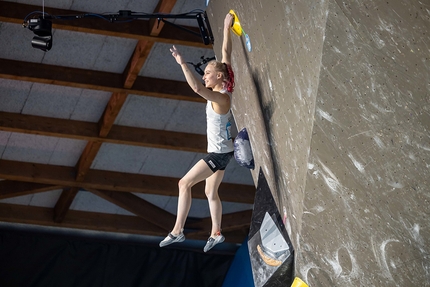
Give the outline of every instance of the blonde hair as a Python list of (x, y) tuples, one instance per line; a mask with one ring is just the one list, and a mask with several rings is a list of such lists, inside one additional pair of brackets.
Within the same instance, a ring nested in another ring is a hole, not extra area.
[(224, 88), (229, 92), (233, 92), (234, 90), (234, 74), (230, 65), (214, 60), (213, 60), (208, 63), (208, 65), (213, 65), (215, 69), (215, 71), (220, 72), (221, 72), (223, 76), (223, 80)]

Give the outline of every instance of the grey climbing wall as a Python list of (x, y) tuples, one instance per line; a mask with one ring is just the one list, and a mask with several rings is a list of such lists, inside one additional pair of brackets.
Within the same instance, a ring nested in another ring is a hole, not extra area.
[(300, 244), (303, 252), (297, 257), (297, 271), (315, 286), (380, 286), (430, 286), (430, 207), (429, 167), (430, 161), (430, 1), (425, 5), (419, 1), (355, 1), (349, 2), (329, 1), (320, 77), (306, 182)]
[(231, 9), (235, 10), (245, 31), (251, 39), (252, 51), (247, 50), (244, 37), (233, 36), (233, 67), (236, 74), (236, 91), (233, 96), (233, 109), (238, 128), (247, 127), (250, 138), (256, 165), (253, 175), (256, 181), (260, 167), (265, 175), (293, 244), (295, 252), (295, 274), (311, 286), (430, 286), (430, 189), (429, 185), (430, 171), (430, 3), (426, 1), (334, 1), (262, 1), (254, 0), (229, 2), (224, 0), (210, 2), (208, 11), (215, 37), (214, 51), (219, 55), (224, 15)]

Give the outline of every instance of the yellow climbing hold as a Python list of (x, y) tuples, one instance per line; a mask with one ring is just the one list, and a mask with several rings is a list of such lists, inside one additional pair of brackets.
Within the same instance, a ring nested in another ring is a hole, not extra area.
[(291, 286), (292, 287), (308, 287), (308, 285), (303, 281), (299, 278), (297, 277), (296, 276)]
[(241, 36), (243, 31), (238, 17), (234, 11), (235, 10), (231, 10), (228, 12), (234, 16), (233, 21), (232, 27), (231, 28), (234, 33), (238, 36)]

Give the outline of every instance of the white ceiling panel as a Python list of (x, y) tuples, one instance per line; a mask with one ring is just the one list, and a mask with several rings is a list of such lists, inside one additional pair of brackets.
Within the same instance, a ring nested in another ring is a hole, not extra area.
[(206, 134), (206, 124), (205, 103), (200, 103), (180, 101), (176, 109), (172, 112), (165, 128), (167, 130), (198, 134)]
[(90, 90), (85, 90), (77, 88), (65, 87), (4, 79), (0, 79), (0, 111), (52, 117), (92, 122), (98, 122), (111, 96), (111, 93), (102, 91)]
[(37, 115), (40, 116), (69, 119), (76, 108), (76, 106), (82, 93), (82, 89), (52, 85), (34, 83), (30, 91), (28, 98), (22, 111), (23, 114)]
[[(145, 200), (163, 209), (172, 214), (176, 215), (177, 213), (178, 198), (176, 197), (161, 196), (157, 195), (145, 194), (134, 194)], [(191, 206), (189, 213), (189, 217), (199, 218), (203, 218), (210, 217), (210, 212), (207, 199), (199, 199), (193, 198)], [(233, 203), (222, 201), (222, 208), (223, 214), (225, 214), (247, 210), (252, 209), (254, 205), (250, 204)]]
[[(206, 1), (204, 0), (178, 0), (173, 10), (172, 9), (172, 14), (177, 14), (186, 13), (190, 12), (194, 10), (200, 10), (205, 11), (206, 9)], [(177, 20), (171, 21), (178, 25), (191, 26), (198, 27), (197, 20), (175, 19)]]
[(122, 9), (126, 9), (130, 10), (134, 12), (151, 13), (153, 13), (159, 1), (157, 0), (149, 0), (145, 1), (139, 0), (127, 0), (126, 2), (125, 8), (120, 8)]
[[(139, 75), (143, 76), (173, 80), (180, 81), (185, 81), (185, 78), (180, 67), (172, 56), (170, 51), (171, 45), (163, 43), (156, 43), (153, 48), (148, 59), (139, 74)], [(180, 45), (176, 45), (176, 47), (180, 52), (186, 61), (196, 64), (200, 62), (202, 56), (205, 58), (210, 58), (214, 56), (213, 50), (208, 45), (208, 49), (204, 48), (187, 47)], [(202, 78), (199, 74), (195, 73), (198, 78)], [(200, 68), (204, 69), (204, 65)]]
[[(188, 215), (189, 217), (200, 218), (210, 217), (210, 213), (208, 203), (208, 201), (204, 199), (199, 199), (193, 198), (189, 213)], [(176, 197), (170, 197), (165, 206), (165, 210), (175, 215), (177, 214), (178, 198)], [(208, 232), (211, 231), (209, 230), (210, 226), (208, 226)]]
[(89, 192), (85, 191), (80, 191), (76, 196), (70, 207), (70, 209), (74, 210), (92, 212), (96, 212), (112, 214), (135, 215), (110, 202), (104, 199)]
[(12, 133), (7, 143), (7, 145), (2, 155), (2, 159), (35, 163), (48, 164), (52, 154), (59, 140), (59, 138), (35, 135), (30, 134)]
[(45, 55), (43, 51), (34, 49), (31, 45), (31, 41), (34, 35), (33, 32), (23, 28), (22, 25), (17, 24), (5, 23), (0, 23), (0, 37), (2, 42), (0, 46), (0, 57), (6, 59), (17, 59), (20, 61), (24, 61), (40, 63)]
[(103, 144), (98, 153), (91, 167), (92, 169), (101, 170), (106, 170), (130, 173), (135, 173), (162, 176), (174, 177), (178, 178), (183, 176), (193, 164), (201, 158), (200, 154), (197, 158), (195, 153), (189, 152), (141, 147), (112, 144)]
[(59, 190), (55, 190), (44, 192), (32, 194), (21, 196), (0, 200), (0, 203), (8, 203), (13, 204), (26, 205), (42, 207), (46, 207), (53, 208), (61, 194), (62, 190), (58, 189)]
[(170, 116), (177, 107), (179, 102), (175, 100), (152, 98), (154, 97), (146, 97), (133, 95), (129, 95), (116, 119), (115, 124), (119, 125), (158, 129), (164, 130)]
[(126, 102), (117, 118), (115, 124), (121, 125), (155, 129), (175, 131), (199, 134), (206, 134), (205, 103), (188, 102), (166, 99), (129, 95)]
[(0, 111), (6, 112), (21, 113), (30, 92), (33, 83), (4, 79), (0, 79)]
[(117, 209), (115, 214), (120, 215), (136, 215), (122, 208), (119, 208)]
[[(177, 213), (178, 199), (177, 197), (164, 196), (148, 194), (134, 193), (134, 194), (143, 199), (157, 206), (174, 215), (178, 214)], [(192, 199), (192, 204), (189, 213), (189, 217), (202, 218), (209, 217), (210, 213), (207, 200), (201, 199)]]
[(3, 155), (6, 148), (7, 144), (9, 141), (10, 137), (12, 133), (10, 132), (8, 132), (0, 131), (0, 158), (3, 158)]
[[(45, 2), (45, 5), (50, 7), (64, 9), (69, 9), (74, 0), (59, 0), (51, 1), (47, 0), (45, 1), (39, 0), (37, 1), (31, 1), (32, 3), (32, 5), (40, 5), (41, 11), (42, 9), (42, 4)], [(27, 4), (30, 2), (27, 0), (8, 0), (8, 2), (12, 2), (19, 3)]]
[(129, 60), (133, 53), (135, 48), (138, 41), (134, 39), (123, 38), (113, 37), (108, 37), (104, 39), (102, 47), (97, 56), (94, 65), (92, 69), (96, 70), (109, 72), (116, 73), (123, 73), (127, 65)]
[(176, 214), (176, 209), (174, 210), (170, 210), (165, 208), (168, 206), (168, 202), (174, 197), (168, 196), (156, 195), (152, 194), (136, 193), (132, 193), (135, 195), (146, 201), (150, 202), (152, 204), (173, 214)]
[[(111, 72), (122, 73), (128, 62), (128, 61), (134, 50), (136, 40), (132, 39), (111, 37), (100, 35), (53, 29), (53, 45), (51, 50), (46, 53), (42, 63), (47, 64), (85, 69), (106, 71)], [(34, 48), (31, 52), (35, 54), (41, 52)]]
[(136, 173), (140, 170), (143, 163), (148, 155), (149, 150), (145, 148), (136, 146), (132, 146), (113, 144), (108, 144), (104, 143), (101, 147), (97, 155), (92, 164), (91, 168), (98, 170), (105, 170), (122, 172), (131, 173)]
[(75, 140), (62, 138), (58, 140), (58, 141), (50, 157), (49, 164), (55, 165), (66, 166), (76, 166), (81, 155), (85, 148), (87, 141), (79, 140)]
[(102, 116), (106, 106), (107, 105), (112, 94), (108, 92), (92, 90), (82, 90), (82, 92), (70, 117), (70, 119), (91, 122), (98, 122), (101, 117)]
[(106, 1), (102, 3), (97, 1), (78, 0), (74, 0), (70, 8), (72, 10), (87, 12), (98, 13), (100, 14), (105, 13), (113, 13), (118, 11), (124, 8), (128, 0)]
[(30, 205), (31, 200), (34, 196), (36, 194), (31, 194), (27, 195), (21, 196), (9, 198), (0, 200), (0, 203), (5, 203), (21, 205)]
[(157, 149), (151, 149), (139, 173), (160, 176), (165, 176), (169, 177), (180, 178), (184, 176), (188, 171), (198, 160), (202, 158), (202, 154), (198, 154), (190, 152), (182, 151), (169, 150)]
[(130, 10), (139, 12), (144, 11), (142, 12), (152, 13), (154, 10), (158, 2), (157, 0), (148, 0), (146, 1), (130, 0), (104, 1), (104, 2), (81, 0), (74, 0), (70, 9), (73, 10), (90, 12), (97, 13), (115, 13), (121, 10)]
[[(73, 166), (76, 164), (80, 154), (83, 150), (85, 146), (85, 142), (80, 140), (64, 139), (39, 135), (16, 133), (10, 133), (9, 137), (6, 141), (6, 146), (2, 153), (1, 158), (7, 160), (19, 161), (46, 164), (52, 164), (64, 166)], [(6, 133), (0, 132), (0, 140), (4, 141), (5, 139), (1, 135)], [(0, 150), (2, 145), (1, 143)]]
[(57, 202), (62, 192), (61, 188), (60, 190), (55, 190), (46, 192), (38, 193), (34, 194), (29, 203), (30, 206), (46, 207), (53, 208)]

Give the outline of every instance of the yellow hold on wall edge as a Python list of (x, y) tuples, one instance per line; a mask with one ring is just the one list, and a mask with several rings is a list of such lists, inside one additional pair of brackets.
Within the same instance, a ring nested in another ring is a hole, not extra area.
[(308, 287), (308, 285), (303, 281), (299, 278), (297, 277), (296, 276), (291, 286), (292, 287)]
[(231, 10), (228, 12), (234, 16), (233, 23), (231, 28), (232, 30), (236, 35), (240, 37), (242, 34), (242, 28), (238, 17), (234, 11), (235, 10)]

